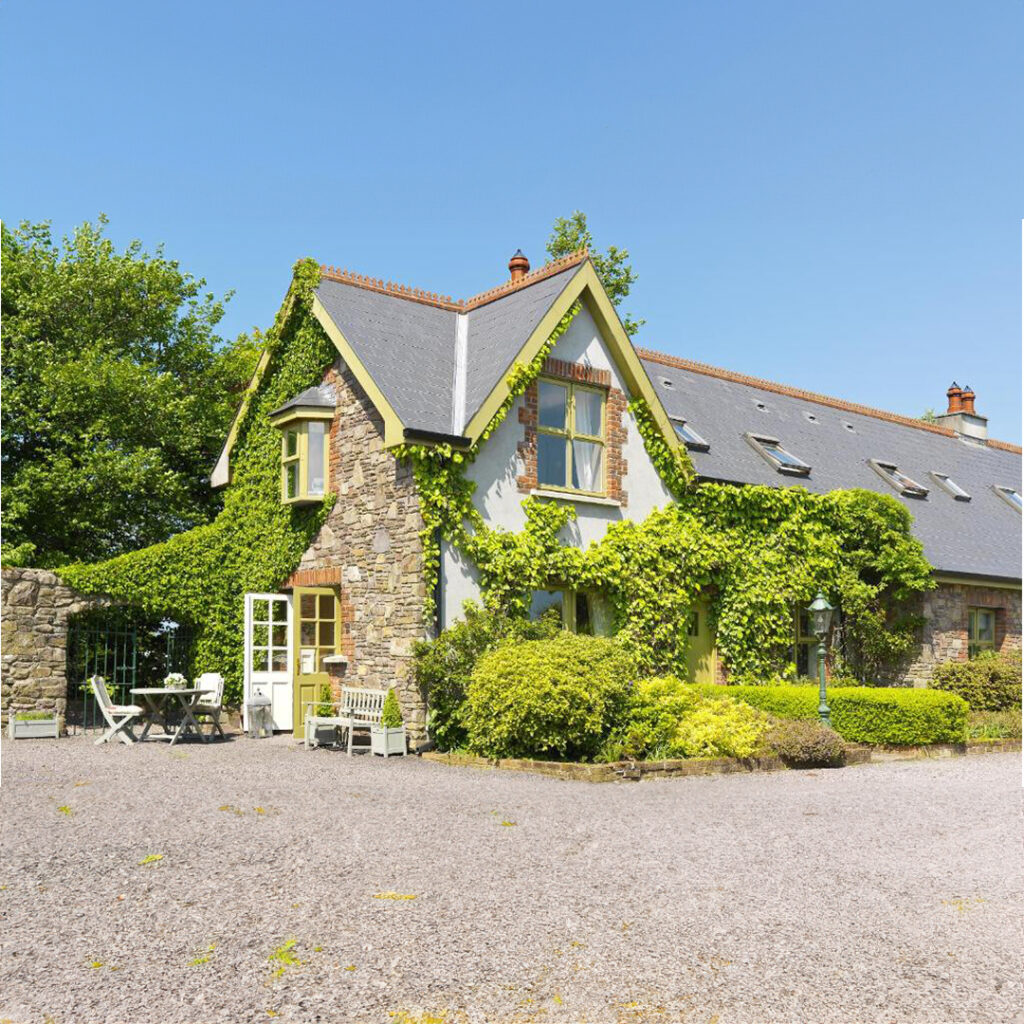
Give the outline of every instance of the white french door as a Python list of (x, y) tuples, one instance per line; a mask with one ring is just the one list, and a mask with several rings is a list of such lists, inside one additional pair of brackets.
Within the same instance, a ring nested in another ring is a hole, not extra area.
[(246, 701), (255, 696), (270, 697), (274, 730), (291, 731), (293, 726), (292, 651), (292, 600), (290, 595), (281, 594), (249, 593), (245, 595), (245, 664), (244, 689)]

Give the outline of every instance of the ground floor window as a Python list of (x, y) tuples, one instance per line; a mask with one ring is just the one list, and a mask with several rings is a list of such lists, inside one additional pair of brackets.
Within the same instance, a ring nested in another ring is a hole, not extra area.
[(601, 596), (592, 592), (561, 588), (534, 591), (531, 599), (530, 618), (538, 618), (553, 609), (557, 610), (563, 626), (572, 632), (589, 635), (609, 635), (611, 631), (611, 613), (607, 600)]
[(995, 646), (996, 614), (995, 610), (984, 608), (968, 608), (968, 656), (972, 659), (984, 650), (994, 650)]
[(793, 650), (793, 658), (798, 676), (817, 680), (819, 671), (818, 660), (818, 638), (813, 634), (810, 619), (810, 614), (804, 607), (796, 610), (795, 619), (795, 640)]

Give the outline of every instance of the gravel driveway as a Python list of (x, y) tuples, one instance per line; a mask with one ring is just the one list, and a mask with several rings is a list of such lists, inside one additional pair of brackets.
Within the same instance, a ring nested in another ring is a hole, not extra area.
[(650, 1022), (801, 1022), (1008, 1022), (1021, 1012), (1023, 937), (1020, 754), (859, 766), (842, 770), (703, 777), (598, 785), (423, 762), (303, 750), (290, 739), (179, 745), (96, 746), (80, 738), (3, 744), (0, 851), (0, 1020), (74, 1022), (325, 1021)]

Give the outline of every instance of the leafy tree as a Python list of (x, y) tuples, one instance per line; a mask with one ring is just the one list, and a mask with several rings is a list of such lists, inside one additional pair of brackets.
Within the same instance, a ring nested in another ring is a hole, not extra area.
[[(629, 261), (629, 251), (610, 245), (604, 255), (595, 249), (592, 235), (587, 225), (586, 215), (577, 209), (567, 218), (557, 218), (546, 246), (550, 258), (554, 259), (567, 255), (585, 246), (590, 250), (591, 259), (610, 299), (617, 308), (638, 278)], [(629, 337), (635, 335), (646, 320), (634, 320), (626, 314), (623, 319), (623, 325)]]
[(214, 331), (228, 301), (203, 292), (204, 284), (164, 257), (162, 247), (150, 256), (136, 240), (120, 253), (104, 235), (107, 219), (101, 215), (96, 224), (85, 223), (56, 245), (47, 222), (2, 229), (2, 451), (5, 563), (55, 566), (78, 560), (95, 560), (151, 544), (212, 518), (221, 500), (208, 487), (208, 475), (255, 360), (259, 340), (244, 335), (227, 344)]
[(919, 418), (923, 421), (929, 423), (937, 423), (937, 416), (933, 408), (927, 408)]

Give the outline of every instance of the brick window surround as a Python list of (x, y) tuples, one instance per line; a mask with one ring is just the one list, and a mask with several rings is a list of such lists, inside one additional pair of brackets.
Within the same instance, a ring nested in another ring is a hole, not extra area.
[[(606, 496), (627, 506), (627, 494), (624, 486), (627, 464), (623, 456), (623, 450), (626, 439), (625, 419), (628, 400), (622, 391), (612, 386), (610, 371), (548, 358), (543, 365), (542, 376), (599, 387), (606, 389), (605, 424), (605, 452)], [(538, 389), (536, 379), (526, 389), (519, 412), (519, 421), (524, 427), (523, 438), (517, 447), (517, 453), (522, 463), (523, 473), (516, 478), (519, 492), (529, 493), (538, 487), (537, 447), (538, 407)]]

